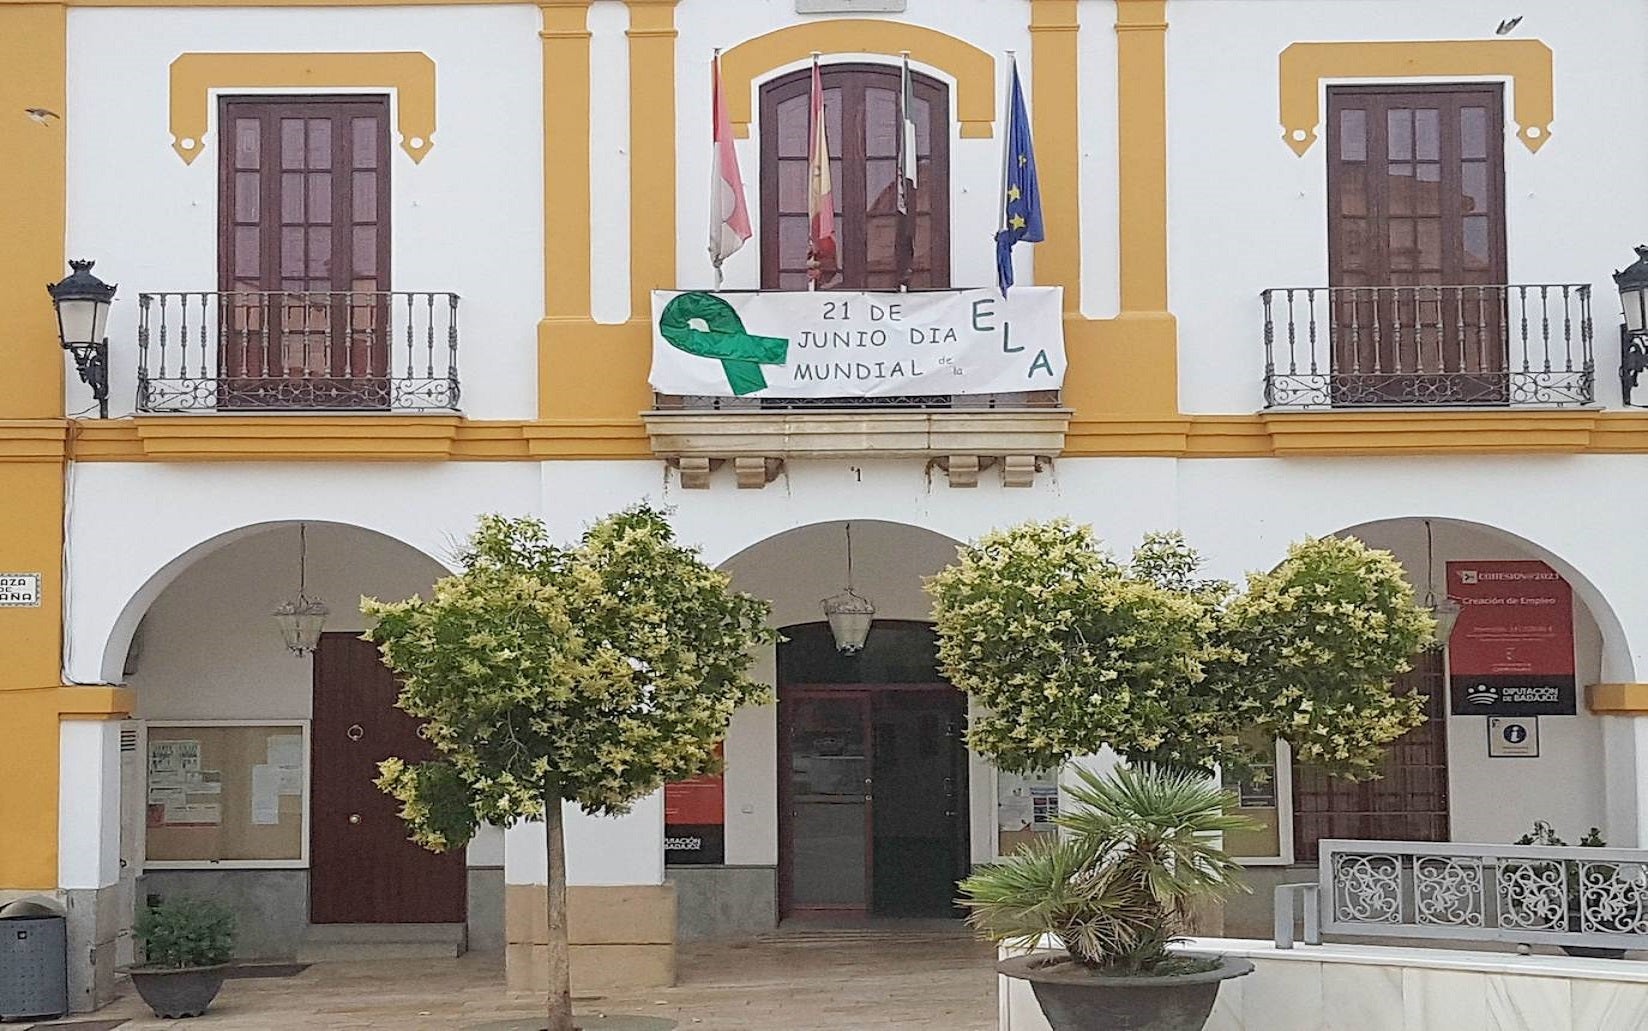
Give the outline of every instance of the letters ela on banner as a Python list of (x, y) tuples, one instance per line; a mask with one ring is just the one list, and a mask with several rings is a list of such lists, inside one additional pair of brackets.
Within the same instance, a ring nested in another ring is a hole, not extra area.
[(1060, 389), (1065, 375), (1061, 287), (1026, 287), (1013, 290), (1008, 298), (986, 289), (902, 293), (824, 292), (656, 292), (652, 295), (655, 335), (650, 383), (655, 391), (666, 394), (776, 398), (878, 397), (987, 394)]
[(1452, 711), (1454, 715), (1514, 716), (1573, 715), (1577, 709), (1571, 586), (1546, 564), (1538, 561), (1448, 562), (1447, 567), (1447, 595), (1462, 604), (1462, 611), (1448, 644)]

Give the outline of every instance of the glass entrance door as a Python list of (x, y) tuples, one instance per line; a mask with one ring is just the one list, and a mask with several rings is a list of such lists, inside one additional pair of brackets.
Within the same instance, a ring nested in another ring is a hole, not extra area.
[(870, 725), (870, 693), (838, 690), (826, 694), (800, 693), (783, 698), (786, 759), (781, 766), (787, 777), (787, 898), (789, 911), (838, 911), (863, 914), (869, 911), (871, 892), (872, 763)]

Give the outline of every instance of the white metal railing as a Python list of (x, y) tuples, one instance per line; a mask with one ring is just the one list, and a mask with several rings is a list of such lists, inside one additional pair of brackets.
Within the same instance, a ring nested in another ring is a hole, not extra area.
[(1352, 840), (1321, 840), (1318, 882), (1277, 886), (1275, 893), (1275, 944), (1280, 949), (1294, 946), (1295, 917), (1303, 910), (1305, 944), (1319, 944), (1322, 934), (1507, 942), (1625, 950), (1648, 948), (1648, 850), (1637, 849)]

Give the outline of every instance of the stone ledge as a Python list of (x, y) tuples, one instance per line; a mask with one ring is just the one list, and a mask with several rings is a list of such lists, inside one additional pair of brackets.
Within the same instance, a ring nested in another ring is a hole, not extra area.
[(877, 410), (697, 411), (654, 411), (642, 413), (654, 454), (678, 468), (684, 488), (707, 489), (714, 472), (724, 464), (733, 463), (740, 488), (758, 488), (775, 478), (789, 458), (924, 458), (944, 469), (953, 487), (976, 486), (980, 470), (999, 465), (1006, 486), (1030, 486), (1045, 463), (1063, 452), (1072, 412), (1062, 408), (903, 410), (890, 408)]

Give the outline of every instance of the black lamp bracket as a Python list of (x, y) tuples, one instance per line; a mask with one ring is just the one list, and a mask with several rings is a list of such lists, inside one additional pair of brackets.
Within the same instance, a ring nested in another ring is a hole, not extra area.
[(93, 398), (98, 403), (99, 418), (108, 419), (108, 342), (106, 338), (98, 343), (86, 345), (63, 345), (72, 354), (80, 380), (91, 388)]

